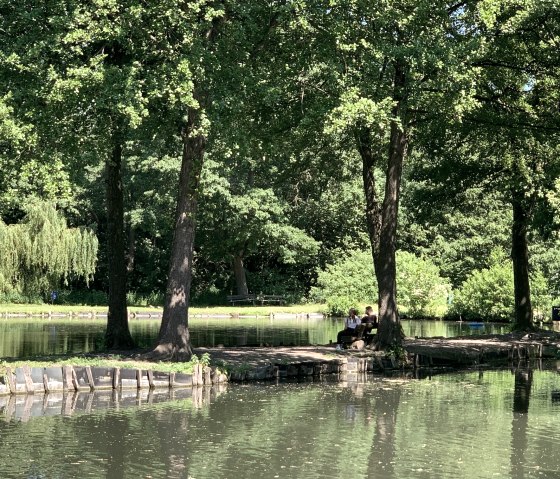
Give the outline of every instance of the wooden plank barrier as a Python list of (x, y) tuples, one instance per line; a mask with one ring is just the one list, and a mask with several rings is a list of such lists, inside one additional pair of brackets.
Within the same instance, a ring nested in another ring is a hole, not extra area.
[(68, 365), (60, 367), (40, 367), (32, 368), (28, 366), (19, 367), (14, 369), (8, 368), (0, 378), (0, 397), (4, 396), (30, 394), (38, 395), (56, 393), (65, 393), (65, 398), (60, 404), (63, 412), (76, 406), (67, 402), (66, 393), (75, 392), (89, 393), (91, 391), (116, 391), (123, 396), (123, 391), (133, 391), (132, 393), (126, 392), (127, 397), (136, 397), (136, 391), (145, 390), (170, 390), (223, 384), (229, 381), (262, 380), (270, 380), (285, 377), (315, 377), (327, 374), (339, 374), (347, 372), (364, 372), (374, 370), (377, 365), (374, 359), (344, 357), (328, 361), (309, 361), (285, 364), (271, 364), (246, 371), (235, 371), (228, 374), (221, 370), (200, 364), (195, 365), (192, 374), (111, 367), (72, 366)]

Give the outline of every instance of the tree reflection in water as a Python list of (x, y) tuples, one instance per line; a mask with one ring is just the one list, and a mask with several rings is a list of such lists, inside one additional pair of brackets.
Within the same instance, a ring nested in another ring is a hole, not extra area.
[(511, 466), (511, 479), (520, 479), (525, 477), (524, 469), (525, 459), (525, 453), (528, 447), (528, 439), (527, 435), (528, 427), (528, 415), (531, 390), (533, 379), (533, 370), (529, 368), (527, 369), (518, 369), (514, 371), (515, 376), (513, 406), (512, 430), (511, 453), (510, 458)]
[(381, 387), (375, 400), (375, 421), (374, 434), (370, 453), (368, 459), (367, 477), (378, 478), (394, 478), (395, 450), (397, 413), (398, 405), (400, 404), (402, 388), (398, 387)]

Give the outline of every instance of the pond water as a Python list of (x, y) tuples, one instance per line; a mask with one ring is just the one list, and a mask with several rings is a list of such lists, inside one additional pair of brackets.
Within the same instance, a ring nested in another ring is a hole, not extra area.
[[(194, 347), (206, 346), (211, 347), (221, 344), (225, 346), (292, 345), (328, 344), (330, 340), (335, 340), (337, 332), (343, 328), (343, 320), (334, 318), (320, 319), (271, 319), (267, 317), (257, 318), (194, 318), (189, 320), (189, 327)], [(0, 322), (0, 358), (27, 358), (35, 356), (54, 354), (92, 352), (102, 349), (106, 320), (98, 319), (41, 319), (37, 318), (19, 319), (2, 318)], [(509, 326), (501, 324), (463, 323), (455, 322), (407, 320), (402, 322), (404, 331), (407, 336), (433, 337), (438, 336), (449, 337), (487, 333), (503, 333), (509, 331)], [(130, 320), (131, 333), (139, 347), (148, 347), (152, 345), (159, 331), (160, 320), (152, 319)]]
[[(90, 400), (89, 413), (79, 412), (80, 408), (66, 408), (63, 415), (45, 407), (43, 417), (15, 415), (0, 404), (0, 442), (1, 478), (185, 478), (201, 479), (232, 478), (374, 478), (378, 479), (455, 478), (560, 478), (560, 458), (557, 453), (560, 442), (560, 375), (555, 371), (526, 370), (465, 372), (420, 380), (363, 376), (357, 381), (236, 385), (223, 386), (221, 391), (208, 388), (187, 398), (150, 403), (136, 399), (129, 407), (113, 400)], [(71, 399), (73, 405), (88, 402)]]

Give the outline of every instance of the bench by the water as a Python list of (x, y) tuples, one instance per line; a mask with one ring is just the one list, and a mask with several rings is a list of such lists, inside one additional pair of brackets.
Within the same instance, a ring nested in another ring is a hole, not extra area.
[(370, 342), (373, 336), (370, 329), (367, 324), (361, 324), (355, 329), (353, 334), (349, 335), (342, 335), (340, 338), (341, 345), (345, 348), (351, 347), (356, 341), (364, 341), (364, 345)]
[(277, 295), (251, 294), (246, 294), (242, 295), (230, 295), (226, 297), (229, 303), (234, 304), (240, 302), (244, 302), (251, 303), (254, 305), (258, 303), (262, 305), (266, 303), (271, 303), (284, 304), (285, 300), (283, 296)]

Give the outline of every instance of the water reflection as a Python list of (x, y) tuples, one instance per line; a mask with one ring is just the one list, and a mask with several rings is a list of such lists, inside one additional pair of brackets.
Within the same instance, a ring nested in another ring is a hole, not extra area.
[[(161, 401), (154, 396), (151, 402), (134, 391), (116, 403), (113, 393), (98, 395), (83, 394), (45, 405), (35, 398), (29, 405), (19, 403), (15, 411), (38, 409), (44, 412), (39, 419), (15, 414), (13, 405), (9, 416), (0, 408), (0, 456), (2, 460), (2, 477), (83, 477), (134, 478), (139, 477), (214, 478), (218, 477), (341, 478), (424, 478), (559, 477), (560, 465), (556, 452), (560, 437), (560, 405), (552, 400), (553, 392), (560, 390), (560, 375), (554, 371), (539, 371), (526, 368), (512, 371), (465, 372), (416, 380), (359, 375), (349, 376), (339, 383), (336, 377), (317, 383), (298, 383), (230, 385), (221, 391), (212, 393), (210, 388), (197, 388), (202, 396), (174, 397)], [(65, 411), (63, 404), (71, 404), (71, 414), (63, 415), (53, 410)]]
[(147, 406), (164, 402), (189, 399), (195, 408), (203, 407), (227, 390), (226, 384), (217, 384), (212, 386), (202, 387), (172, 389), (116, 390), (98, 390), (89, 392), (73, 391), (54, 393), (0, 396), (0, 416), (6, 421), (17, 421), (26, 422), (33, 418), (62, 415), (67, 416), (84, 413), (88, 414), (98, 412), (105, 409), (116, 409)]
[[(336, 334), (343, 327), (340, 319), (271, 319), (267, 317), (238, 319), (232, 318), (192, 318), (189, 323), (192, 343), (196, 347), (234, 346), (285, 345), (302, 345), (327, 344), (336, 338)], [(53, 354), (94, 352), (102, 349), (106, 321), (102, 319), (0, 319), (0, 358), (24, 358)], [(507, 332), (510, 326), (504, 325), (488, 324), (473, 328), (467, 323), (432, 321), (411, 321), (403, 321), (404, 332), (407, 336), (432, 337), (440, 336), (444, 337)], [(130, 320), (131, 333), (139, 347), (150, 347), (154, 342), (159, 331), (160, 321), (153, 319)]]
[(530, 397), (533, 378), (533, 373), (532, 369), (518, 369), (514, 371), (515, 380), (514, 385), (513, 414), (511, 432), (511, 475), (512, 479), (521, 479), (525, 477), (525, 453), (528, 448), (529, 410)]
[(390, 478), (394, 477), (395, 453), (396, 430), (397, 420), (397, 410), (401, 400), (401, 388), (382, 388), (375, 400), (375, 422), (374, 435), (368, 460), (367, 477), (381, 477)]

